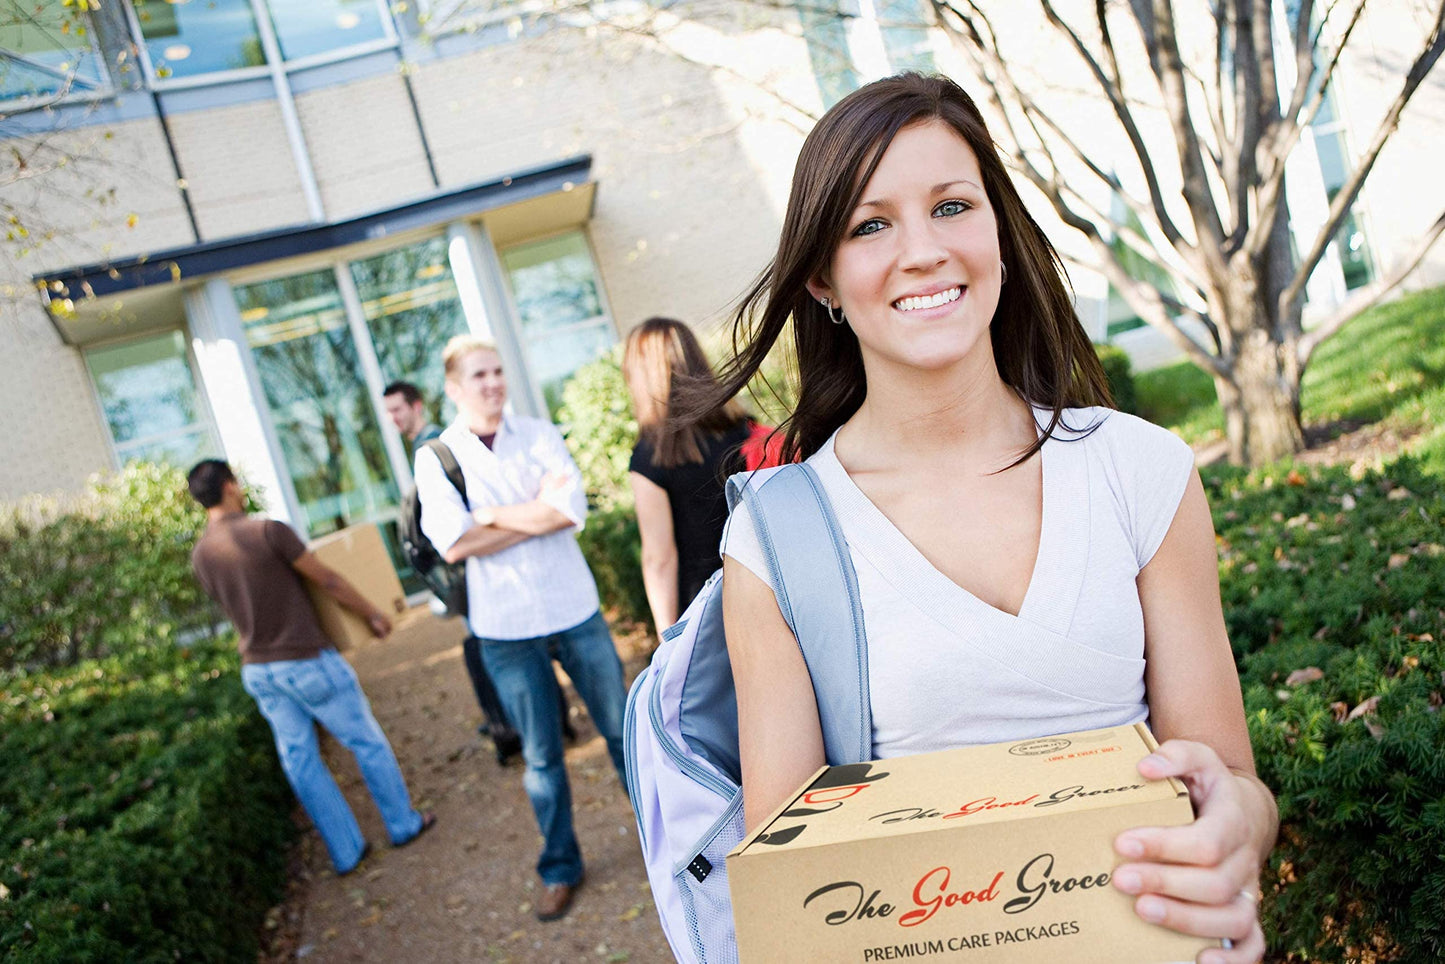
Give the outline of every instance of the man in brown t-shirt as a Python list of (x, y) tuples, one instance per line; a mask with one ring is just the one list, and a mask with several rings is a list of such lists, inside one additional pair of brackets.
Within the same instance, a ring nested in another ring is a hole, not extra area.
[(436, 818), (413, 809), (398, 763), (351, 669), (319, 626), (301, 579), (307, 578), (366, 620), (378, 638), (390, 633), (391, 621), (339, 575), (321, 562), (286, 524), (245, 513), (244, 493), (229, 466), (221, 460), (199, 462), (188, 475), (189, 492), (207, 511), (208, 525), (192, 552), (193, 569), (202, 587), (220, 605), (238, 632), (243, 684), (271, 726), (283, 770), (326, 845), (337, 874), (350, 873), (369, 849), (353, 814), (320, 755), (313, 723), (320, 723), (354, 754), (394, 846), (406, 844), (430, 827)]

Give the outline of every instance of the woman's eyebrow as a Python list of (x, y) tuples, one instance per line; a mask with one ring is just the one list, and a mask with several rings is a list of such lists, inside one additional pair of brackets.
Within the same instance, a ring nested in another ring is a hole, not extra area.
[[(983, 188), (976, 182), (965, 178), (936, 183), (931, 189), (931, 193), (935, 194), (942, 193), (955, 186), (962, 185), (970, 186), (982, 192)], [(866, 208), (886, 208), (892, 205), (887, 199), (863, 200), (856, 205), (855, 210)]]

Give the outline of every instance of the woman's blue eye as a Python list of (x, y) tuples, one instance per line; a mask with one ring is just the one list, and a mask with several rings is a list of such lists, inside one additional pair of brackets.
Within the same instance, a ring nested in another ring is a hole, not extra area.
[(884, 225), (880, 219), (873, 218), (865, 221), (860, 224), (853, 230), (852, 235), (856, 237), (870, 235), (882, 229)]
[(957, 200), (949, 200), (939, 204), (934, 210), (935, 215), (944, 217), (956, 215), (968, 210), (971, 206), (965, 202)]

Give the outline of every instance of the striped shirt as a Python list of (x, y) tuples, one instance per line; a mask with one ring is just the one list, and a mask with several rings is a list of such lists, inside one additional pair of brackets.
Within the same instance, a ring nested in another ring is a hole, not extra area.
[[(439, 439), (450, 447), (462, 469), (469, 500), (473, 508), (524, 503), (538, 499), (542, 479), (549, 474), (567, 475), (571, 483), (546, 500), (575, 523), (572, 527), (530, 538), (493, 554), (467, 557), (469, 625), (476, 637), (507, 640), (534, 638), (572, 628), (589, 618), (600, 607), (595, 583), (574, 535), (583, 527), (587, 509), (580, 473), (556, 427), (545, 420), (506, 414), (489, 449), (460, 419), (444, 430)], [(475, 523), (434, 453), (424, 448), (417, 453), (414, 474), (422, 511), (421, 530), (439, 551), (445, 552)]]

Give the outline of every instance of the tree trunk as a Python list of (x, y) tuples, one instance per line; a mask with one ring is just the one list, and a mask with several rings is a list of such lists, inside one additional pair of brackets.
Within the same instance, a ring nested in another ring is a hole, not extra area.
[(1304, 448), (1300, 415), (1300, 375), (1293, 344), (1273, 342), (1266, 331), (1255, 328), (1239, 340), (1231, 378), (1216, 378), (1216, 388), (1224, 414), (1229, 460), (1236, 465), (1257, 466), (1291, 456)]

